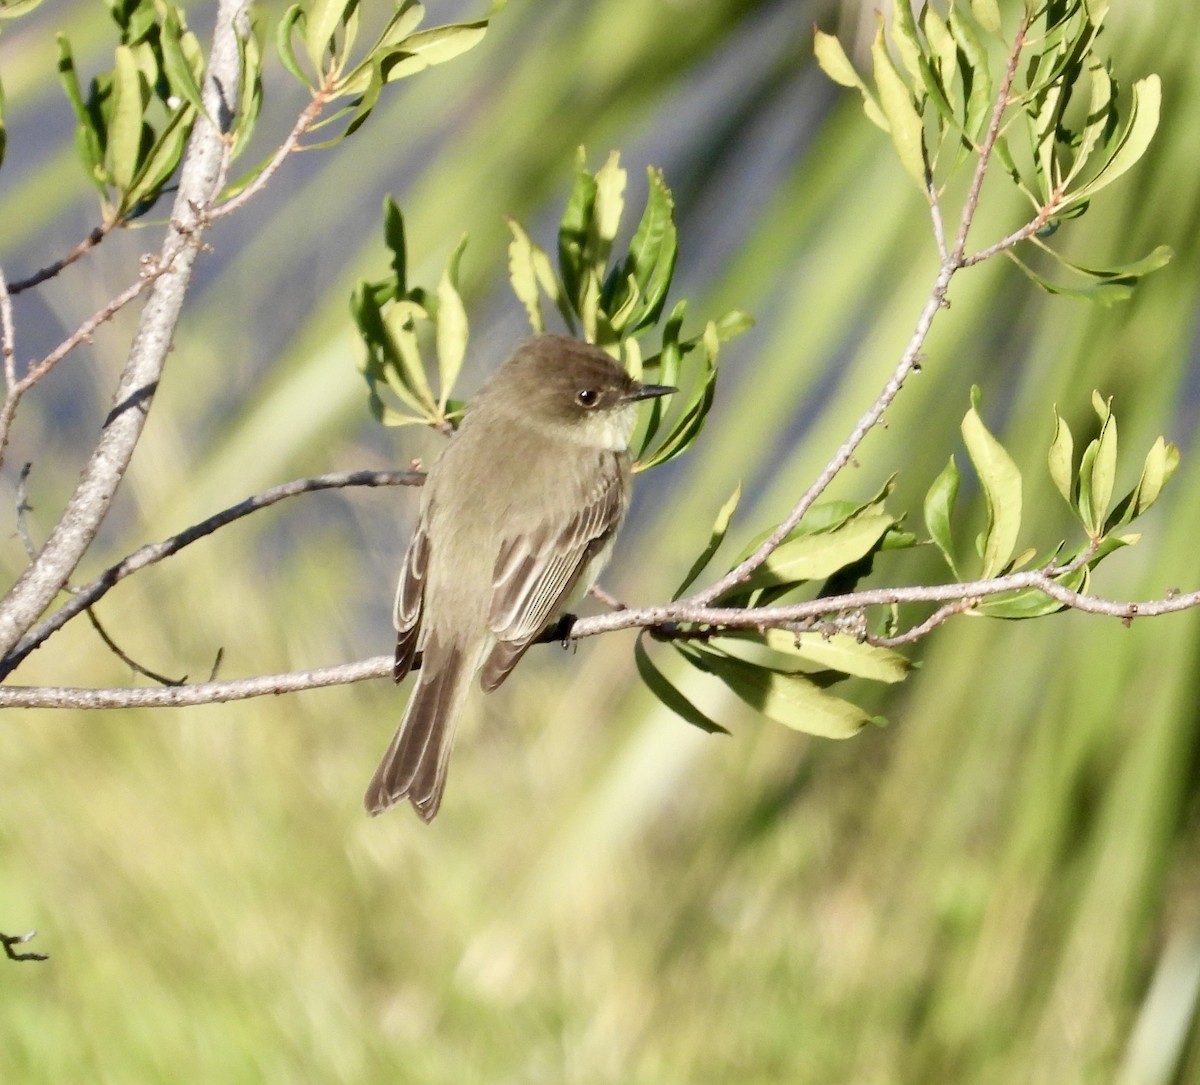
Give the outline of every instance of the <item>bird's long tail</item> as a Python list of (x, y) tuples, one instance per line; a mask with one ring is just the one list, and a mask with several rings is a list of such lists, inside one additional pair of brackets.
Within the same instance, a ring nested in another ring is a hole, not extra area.
[(423, 658), (416, 685), (400, 725), (372, 778), (364, 799), (367, 812), (375, 816), (406, 798), (425, 822), (431, 821), (439, 809), (446, 778), (446, 769), (458, 717), (462, 709), (475, 669), (460, 646), (441, 647), (431, 634), (423, 647)]

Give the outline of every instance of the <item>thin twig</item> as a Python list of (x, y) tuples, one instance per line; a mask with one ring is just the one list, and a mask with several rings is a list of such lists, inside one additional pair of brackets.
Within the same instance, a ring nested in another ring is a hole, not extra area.
[(71, 248), (63, 257), (28, 277), (11, 284), (10, 293), (15, 295), (32, 288), (56, 276), (63, 270), (81, 258), (101, 243), (106, 236), (115, 228), (124, 224), (124, 220), (116, 219), (101, 224), (93, 229), (88, 236)]
[(177, 679), (172, 678), (159, 674), (140, 664), (130, 656), (119, 646), (102, 625), (93, 608), (88, 607), (85, 612), (93, 628), (113, 654), (134, 671), (163, 685), (172, 687), (183, 685), (187, 680), (187, 675)]
[(31, 951), (23, 952), (18, 952), (13, 948), (18, 945), (26, 944), (36, 936), (36, 931), (32, 930), (21, 936), (11, 936), (0, 932), (0, 941), (3, 945), (6, 956), (12, 961), (44, 961), (49, 959), (49, 955)]
[(256, 178), (237, 194), (212, 209), (208, 215), (212, 221), (235, 212), (264, 188), (288, 156), (301, 148), (298, 143), (311, 128), (328, 101), (329, 89), (323, 87), (314, 93), (313, 99), (300, 114), (291, 131)]
[(72, 597), (50, 616), (32, 628), (7, 657), (0, 661), (0, 678), (6, 676), (35, 649), (70, 620), (95, 603), (117, 583), (133, 573), (167, 558), (194, 542), (247, 515), (290, 497), (322, 490), (358, 486), (421, 485), (425, 475), (412, 471), (359, 471), (331, 473), (316, 477), (293, 480), (247, 498), (164, 540), (143, 546), (109, 568), (92, 581), (73, 590)]

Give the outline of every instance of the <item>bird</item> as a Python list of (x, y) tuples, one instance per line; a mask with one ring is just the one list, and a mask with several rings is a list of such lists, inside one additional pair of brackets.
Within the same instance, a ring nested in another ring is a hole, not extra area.
[(674, 393), (678, 389), (636, 381), (601, 348), (565, 335), (543, 333), (523, 341), (483, 385), (440, 457), (430, 467), (422, 492), (417, 524), (401, 566), (394, 606), (396, 638), (392, 678), (401, 682), (421, 654), (416, 683), (399, 726), (370, 781), (363, 803), (374, 816), (407, 799), (423, 822), (431, 822), (440, 808), (456, 725), (476, 674), (485, 693), (499, 688), (531, 644), (592, 586), (607, 561), (630, 501), (630, 441), (639, 401)]

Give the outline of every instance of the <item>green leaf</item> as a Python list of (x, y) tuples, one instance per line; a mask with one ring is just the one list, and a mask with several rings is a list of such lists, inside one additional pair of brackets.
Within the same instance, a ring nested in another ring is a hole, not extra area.
[(189, 37), (194, 45), (194, 38), (187, 29), (180, 9), (172, 7), (167, 10), (160, 36), (164, 70), (173, 92), (192, 105), (199, 114), (204, 112), (199, 78), (203, 70), (202, 58), (199, 72), (194, 68), (192, 62), (185, 53), (184, 39)]
[[(383, 315), (383, 326), (388, 338), (392, 354), (399, 365), (388, 370), (389, 384), (401, 397), (406, 390), (416, 400), (410, 404), (431, 415), (436, 414), (436, 404), (430, 388), (421, 356), (415, 328), (416, 321), (427, 317), (425, 310), (413, 301), (402, 299), (395, 302)], [(393, 372), (399, 381), (391, 379)]]
[(890, 649), (866, 643), (847, 633), (838, 633), (828, 636), (816, 631), (796, 634), (782, 629), (767, 629), (763, 638), (772, 651), (793, 656), (823, 668), (832, 669), (847, 675), (890, 684), (903, 681), (912, 667), (912, 662), (899, 653)]
[(714, 400), (717, 371), (712, 362), (712, 357), (708, 356), (705, 373), (692, 399), (671, 433), (648, 458), (639, 457), (633, 468), (636, 473), (669, 461), (686, 451), (699, 435)]
[[(677, 232), (674, 221), (674, 202), (661, 170), (650, 167), (647, 171), (649, 188), (646, 206), (623, 265), (623, 282), (632, 278), (641, 302), (631, 315), (629, 333), (635, 332), (656, 322), (661, 314), (673, 275), (678, 249)], [(619, 294), (613, 301), (620, 303)]]
[(673, 601), (682, 597), (687, 590), (709, 563), (723, 542), (733, 515), (741, 498), (741, 486), (740, 482), (721, 508), (712, 527), (709, 543), (693, 563), (687, 574), (672, 597)]
[(984, 30), (993, 35), (1000, 36), (1002, 25), (997, 0), (970, 0), (972, 12), (976, 20)]
[(961, 475), (952, 454), (946, 466), (935, 480), (926, 495), (924, 505), (924, 518), (932, 539), (944, 556), (950, 569), (955, 576), (960, 578), (954, 556), (952, 524), (952, 516), (961, 482)]
[(540, 333), (545, 330), (540, 303), (540, 294), (533, 259), (534, 244), (520, 223), (509, 216), (507, 221), (512, 237), (508, 249), (509, 279), (515, 295), (525, 309), (533, 332)]
[(1055, 427), (1054, 435), (1048, 454), (1048, 465), (1052, 480), (1065, 501), (1074, 508), (1073, 440), (1069, 427), (1054, 407)]
[(1095, 454), (1090, 463), (1090, 477), (1087, 484), (1089, 490), (1091, 519), (1087, 526), (1093, 536), (1101, 534), (1114, 490), (1117, 454), (1117, 427), (1115, 418), (1111, 412), (1111, 400), (1103, 401), (1097, 392), (1093, 392), (1093, 404), (1101, 421), (1101, 432), (1095, 443)]
[(882, 130), (888, 133), (889, 124), (875, 96), (858, 74), (835, 36), (817, 30), (814, 35), (814, 56), (822, 70), (837, 84), (859, 90), (862, 97), (866, 116)]
[(898, 74), (888, 53), (881, 22), (871, 49), (876, 85), (878, 90), (880, 107), (888, 123), (888, 128), (900, 162), (923, 194), (926, 189), (926, 171), (923, 144), (923, 123), (914, 105), (910, 88)]
[(951, 6), (948, 18), (949, 30), (962, 56), (961, 71), (966, 97), (963, 127), (966, 134), (973, 143), (979, 141), (990, 120), (993, 109), (993, 90), (989, 67), (989, 57), (987, 48), (977, 35), (974, 29), (957, 8)]
[(896, 49), (905, 67), (914, 81), (922, 77), (922, 46), (918, 35), (911, 4), (899, 0), (892, 4), (892, 39)]
[(293, 32), (297, 27), (302, 36), (305, 32), (307, 18), (304, 8), (298, 3), (292, 5), (286, 10), (277, 27), (276, 34), (276, 49), (284, 68), (298, 80), (310, 88), (314, 85), (297, 61), (292, 43)]
[(987, 527), (982, 540), (982, 579), (998, 575), (1012, 556), (1020, 526), (1022, 509), (1022, 485), (1020, 473), (1009, 455), (984, 425), (978, 411), (979, 390), (976, 386), (972, 391), (972, 407), (964, 418), (961, 428), (968, 453), (979, 477), (987, 508)]
[(82, 95), (70, 45), (65, 35), (59, 34), (57, 39), (59, 50), (58, 69), (61, 83), (76, 117), (75, 139), (77, 151), (89, 179), (97, 188), (102, 195), (106, 194), (103, 143), (100, 133)]
[(740, 594), (762, 587), (793, 584), (825, 578), (861, 559), (872, 550), (895, 521), (891, 515), (883, 512), (856, 515), (832, 530), (804, 536), (781, 544), (738, 590)]
[(574, 181), (559, 227), (558, 244), (560, 273), (567, 297), (573, 309), (582, 316), (583, 311), (582, 300), (584, 276), (583, 257), (596, 199), (596, 182), (586, 167), (585, 151), (581, 146), (577, 153)]
[(237, 35), (240, 61), (240, 79), (238, 112), (234, 120), (234, 142), (230, 159), (237, 159), (248, 144), (253, 134), (261, 109), (263, 97), (262, 72), (262, 55), (259, 40), (253, 27), (246, 35)]
[(634, 652), (636, 665), (641, 679), (662, 704), (689, 723), (709, 733), (729, 733), (727, 729), (713, 721), (698, 709), (673, 685), (656, 669), (643, 645), (643, 637), (639, 636), (635, 644)]
[(137, 169), (142, 138), (144, 104), (142, 96), (142, 81), (132, 50), (129, 46), (121, 45), (116, 48), (113, 76), (112, 105), (107, 134), (106, 159), (107, 171), (113, 183), (122, 193), (127, 192)]
[(385, 82), (393, 82), (455, 58), (475, 47), (485, 35), (488, 24), (486, 19), (468, 23), (450, 24), (415, 33), (404, 40), (402, 45), (381, 62), (381, 68)]
[(313, 69), (320, 76), (326, 72), (326, 55), (331, 47), (333, 38), (339, 23), (344, 17), (347, 10), (357, 0), (310, 0), (304, 30), (304, 44)]
[(851, 737), (872, 721), (858, 706), (821, 690), (809, 677), (799, 673), (779, 671), (749, 663), (731, 656), (708, 651), (696, 651), (700, 659), (696, 664), (721, 680), (740, 698), (767, 717), (796, 730), (823, 737), (840, 739)]
[(143, 161), (129, 187), (125, 203), (143, 214), (161, 193), (162, 186), (170, 179), (181, 159), (196, 116), (194, 108), (189, 103), (175, 111)]
[(384, 199), (384, 230), (385, 242), (392, 254), (391, 266), (395, 282), (394, 297), (399, 298), (407, 294), (406, 266), (406, 239), (402, 212), (393, 197), (389, 195)]
[(1161, 106), (1161, 83), (1157, 75), (1151, 75), (1133, 84), (1129, 119), (1110, 157), (1097, 173), (1085, 185), (1069, 194), (1062, 206), (1089, 199), (1121, 176), (1141, 159), (1157, 131)]
[(467, 314), (458, 289), (460, 262), (468, 240), (465, 233), (448, 261), (437, 288), (437, 312), (436, 345), (438, 360), (440, 394), (438, 402), (439, 413), (443, 413), (465, 357), (469, 331)]
[(1176, 445), (1167, 442), (1160, 436), (1156, 440), (1146, 458), (1142, 474), (1134, 493), (1135, 497), (1132, 503), (1135, 517), (1147, 511), (1159, 497), (1163, 488), (1173, 475), (1180, 462), (1180, 452)]

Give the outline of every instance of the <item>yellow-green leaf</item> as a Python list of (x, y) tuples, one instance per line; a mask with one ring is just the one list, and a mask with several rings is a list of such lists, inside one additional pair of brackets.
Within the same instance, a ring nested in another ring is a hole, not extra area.
[(914, 104), (910, 88), (895, 69), (887, 49), (881, 23), (871, 49), (880, 107), (887, 121), (890, 134), (901, 164), (923, 193), (926, 187), (926, 175), (923, 145), (923, 122)]
[(983, 562), (981, 575), (984, 579), (997, 575), (1008, 562), (1014, 552), (1022, 515), (1022, 480), (1016, 465), (1003, 447), (986, 428), (978, 412), (978, 388), (972, 390), (973, 406), (965, 417), (961, 427), (968, 453), (979, 477), (986, 501), (988, 521), (982, 547)]

